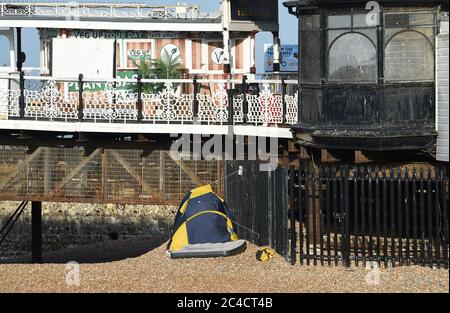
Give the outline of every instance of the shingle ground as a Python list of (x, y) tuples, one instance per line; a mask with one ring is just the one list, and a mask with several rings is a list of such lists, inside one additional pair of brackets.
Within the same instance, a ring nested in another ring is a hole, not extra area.
[[(289, 265), (280, 255), (265, 263), (255, 260), (256, 246), (248, 245), (245, 252), (237, 256), (224, 258), (172, 260), (165, 254), (165, 243), (155, 248), (155, 242), (148, 239), (138, 239), (102, 243), (69, 249), (46, 254), (44, 261), (59, 263), (31, 264), (20, 264), (18, 259), (12, 264), (0, 264), (0, 292), (187, 292), (297, 292), (444, 292), (449, 293), (449, 270), (433, 269), (415, 266), (398, 268), (380, 269), (379, 285), (373, 285), (377, 277), (376, 273), (364, 268), (322, 267)], [(65, 262), (71, 260), (94, 263), (80, 263), (80, 286), (67, 286), (66, 281), (67, 270)], [(134, 257), (124, 259), (128, 254)], [(158, 246), (164, 239), (159, 238)]]

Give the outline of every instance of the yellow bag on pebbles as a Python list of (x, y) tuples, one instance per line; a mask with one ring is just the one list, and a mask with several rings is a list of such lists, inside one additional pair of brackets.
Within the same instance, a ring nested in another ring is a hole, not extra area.
[(260, 248), (256, 253), (256, 259), (263, 262), (270, 260), (275, 256), (275, 252), (273, 249), (267, 248)]

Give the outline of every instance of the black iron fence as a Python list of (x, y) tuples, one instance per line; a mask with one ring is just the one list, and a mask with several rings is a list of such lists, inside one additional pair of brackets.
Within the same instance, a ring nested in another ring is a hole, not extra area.
[(373, 262), (387, 266), (417, 265), (443, 267), (448, 268), (449, 261), (448, 240), (449, 236), (448, 197), (449, 180), (447, 167), (391, 168), (351, 167), (334, 167), (323, 166), (311, 172), (302, 168), (298, 170), (291, 168), (289, 178), (291, 261), (294, 265), (298, 259), (301, 264), (328, 265), (366, 265)]

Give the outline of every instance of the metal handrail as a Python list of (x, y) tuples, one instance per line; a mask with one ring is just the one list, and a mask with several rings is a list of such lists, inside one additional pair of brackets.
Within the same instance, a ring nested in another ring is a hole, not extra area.
[[(114, 83), (112, 82), (121, 83), (136, 83), (138, 79), (124, 78), (91, 78), (83, 76), (83, 81), (91, 83)], [(38, 76), (24, 75), (24, 79), (36, 81), (47, 81), (51, 80), (61, 82), (78, 82), (78, 77), (66, 77), (44, 76)], [(247, 83), (252, 84), (280, 84), (284, 83), (290, 85), (294, 85), (299, 84), (297, 80), (266, 79), (255, 79), (253, 80), (247, 80)], [(170, 83), (174, 84), (187, 83), (192, 83), (194, 79), (146, 79), (142, 78), (141, 83)], [(199, 83), (219, 83), (241, 84), (243, 80), (237, 79), (210, 79), (198, 78), (195, 80)], [(13, 73), (11, 74), (0, 74), (0, 79), (20, 79), (20, 73)]]

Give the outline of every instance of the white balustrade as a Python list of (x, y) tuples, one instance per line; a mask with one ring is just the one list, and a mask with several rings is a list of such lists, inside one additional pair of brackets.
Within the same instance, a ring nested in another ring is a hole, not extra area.
[[(183, 91), (183, 86), (192, 85), (192, 80), (142, 80), (143, 91), (141, 95), (142, 111), (142, 123), (192, 123), (194, 119), (194, 104), (198, 105), (198, 120), (204, 124), (211, 125), (226, 125), (229, 121), (229, 99), (224, 81), (219, 81), (210, 80), (206, 82), (199, 80), (199, 84), (209, 84), (208, 92), (203, 91), (196, 94)], [(25, 76), (24, 103), (24, 118), (29, 120), (66, 121), (79, 120), (79, 90), (72, 88), (78, 84), (75, 80), (59, 79), (44, 77), (32, 78)], [(284, 100), (285, 104), (283, 109), (283, 97), (281, 93), (272, 92), (281, 85), (273, 82), (269, 84), (262, 80), (256, 83), (259, 87), (256, 95), (250, 92), (246, 94), (234, 93), (232, 97), (234, 125), (245, 122), (249, 125), (274, 127), (285, 124), (293, 125), (298, 123), (298, 94), (286, 94)], [(89, 89), (85, 86), (88, 82), (84, 82), (84, 88), (82, 93), (83, 107), (83, 120), (92, 122), (123, 123), (132, 122), (136, 123), (138, 119), (138, 101), (137, 82), (133, 80), (116, 80), (100, 82), (96, 81)], [(19, 110), (20, 89), (0, 89), (0, 103), (8, 103), (8, 115), (11, 119), (20, 117)], [(234, 85), (241, 81), (233, 81)], [(16, 77), (12, 78), (17, 81)]]
[(37, 3), (15, 2), (0, 3), (0, 16), (23, 16), (59, 18), (63, 17), (66, 18), (70, 17), (81, 18), (101, 18), (124, 19), (161, 19), (168, 20), (191, 19), (195, 20), (206, 19), (217, 19), (221, 18), (221, 12), (207, 13), (203, 13), (199, 12), (198, 6), (156, 6), (141, 4), (132, 4), (128, 3), (120, 4), (93, 3), (87, 4), (72, 2), (62, 3), (48, 1), (50, 2)]

